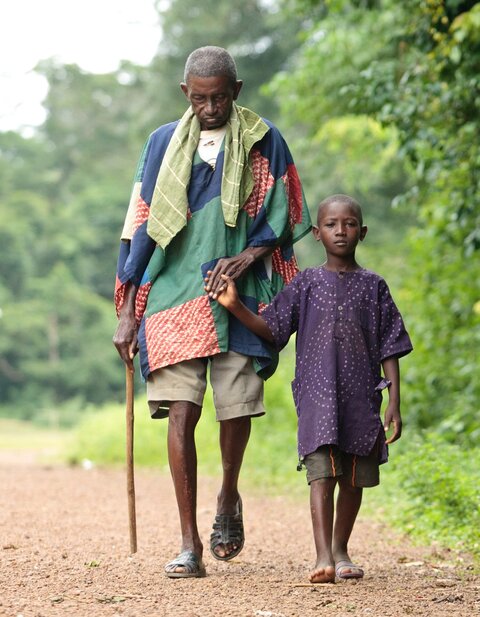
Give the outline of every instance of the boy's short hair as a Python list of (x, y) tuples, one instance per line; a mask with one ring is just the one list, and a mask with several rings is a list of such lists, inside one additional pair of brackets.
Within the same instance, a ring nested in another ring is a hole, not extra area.
[(363, 226), (363, 216), (362, 209), (360, 205), (355, 199), (350, 196), (343, 194), (336, 194), (330, 196), (326, 198), (319, 204), (317, 214), (317, 221), (322, 210), (327, 206), (333, 203), (342, 203), (347, 205), (354, 209), (357, 217), (361, 226)]

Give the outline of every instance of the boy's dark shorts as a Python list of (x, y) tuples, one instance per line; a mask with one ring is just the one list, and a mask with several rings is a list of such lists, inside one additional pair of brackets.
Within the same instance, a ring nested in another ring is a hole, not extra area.
[(307, 472), (307, 480), (309, 484), (315, 480), (342, 476), (347, 479), (352, 486), (361, 488), (377, 486), (379, 483), (379, 470), (378, 449), (376, 445), (368, 456), (361, 456), (350, 454), (343, 452), (335, 445), (324, 445), (305, 457), (304, 462)]

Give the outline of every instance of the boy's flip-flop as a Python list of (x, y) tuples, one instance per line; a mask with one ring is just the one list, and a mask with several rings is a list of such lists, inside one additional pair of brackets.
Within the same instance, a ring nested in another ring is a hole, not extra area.
[(358, 566), (347, 560), (339, 560), (335, 565), (335, 572), (337, 577), (341, 579), (360, 579), (364, 577), (364, 573), (363, 569)]
[[(237, 513), (233, 515), (221, 514), (216, 514), (210, 539), (210, 550), (214, 558), (218, 560), (225, 561), (231, 560), (238, 555), (243, 548), (244, 544), (244, 531), (242, 509), (242, 501), (240, 497), (237, 506)], [(215, 550), (219, 545), (234, 545), (237, 547), (225, 556), (220, 556)]]
[[(206, 576), (206, 571), (202, 561), (190, 550), (185, 550), (174, 559), (165, 565), (165, 575), (170, 578), (200, 578)], [(179, 572), (175, 571), (179, 567), (184, 568), (184, 571)]]

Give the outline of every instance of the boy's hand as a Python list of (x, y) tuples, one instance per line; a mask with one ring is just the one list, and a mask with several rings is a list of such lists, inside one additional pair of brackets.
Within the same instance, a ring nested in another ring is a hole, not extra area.
[[(239, 298), (236, 286), (233, 280), (229, 276), (222, 274), (221, 277), (223, 279), (224, 283), (218, 292), (214, 295), (210, 292), (209, 295), (218, 301), (223, 306), (229, 310), (239, 302)], [(208, 293), (210, 290), (209, 286), (209, 282), (212, 271), (208, 271), (205, 280), (205, 289)]]
[(389, 403), (386, 408), (385, 413), (384, 429), (386, 433), (390, 428), (393, 422), (393, 432), (389, 438), (387, 438), (386, 443), (390, 444), (397, 440), (401, 437), (402, 429), (402, 421), (399, 406)]

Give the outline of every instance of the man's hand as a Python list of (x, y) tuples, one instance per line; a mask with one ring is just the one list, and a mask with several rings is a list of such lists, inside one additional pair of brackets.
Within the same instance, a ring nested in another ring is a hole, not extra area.
[(233, 257), (219, 259), (213, 270), (208, 273), (209, 275), (205, 280), (206, 284), (205, 289), (211, 299), (217, 299), (219, 293), (227, 287), (224, 279), (222, 279), (222, 275), (227, 275), (233, 282), (241, 277), (246, 270), (257, 260), (269, 255), (274, 250), (270, 247), (248, 247), (238, 255)]
[(397, 440), (401, 437), (402, 429), (402, 421), (399, 406), (389, 403), (386, 408), (385, 412), (384, 429), (386, 433), (389, 430), (393, 422), (393, 432), (389, 438), (386, 441), (387, 444), (391, 444)]
[(135, 302), (137, 290), (131, 283), (127, 283), (125, 291), (125, 296), (123, 305), (120, 311), (118, 326), (113, 338), (113, 342), (121, 358), (131, 372), (134, 372), (133, 359), (138, 350), (138, 340), (137, 336), (138, 330), (138, 325), (135, 318)]
[(137, 335), (138, 327), (135, 318), (132, 319), (129, 315), (125, 313), (121, 317), (116, 331), (113, 338), (113, 342), (121, 358), (131, 372), (134, 372), (133, 359), (138, 351), (138, 340)]

